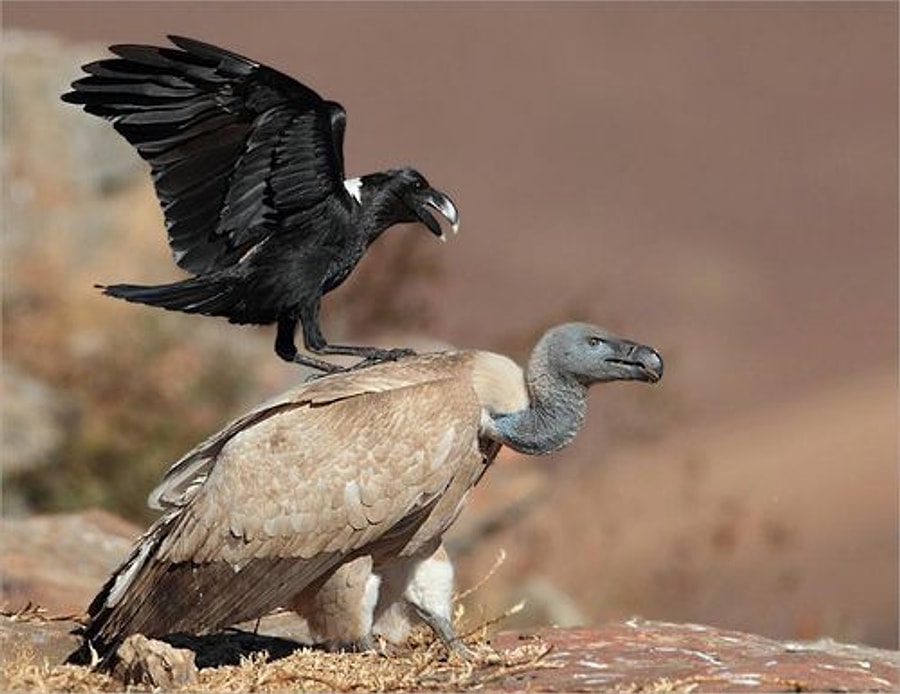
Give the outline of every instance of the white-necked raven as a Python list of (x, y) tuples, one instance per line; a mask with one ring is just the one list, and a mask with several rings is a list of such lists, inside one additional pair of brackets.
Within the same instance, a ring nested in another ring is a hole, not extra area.
[(343, 283), (374, 240), (397, 223), (420, 222), (442, 239), (441, 226), (428, 209), (438, 210), (456, 232), (459, 215), (450, 197), (432, 187), (420, 173), (406, 166), (345, 181), (343, 151), (346, 113), (339, 103), (322, 99), (314, 90), (275, 70), (224, 49), (187, 38), (169, 36), (177, 48), (117, 44), (109, 49), (118, 57), (84, 65), (87, 76), (75, 82), (63, 101), (83, 105), (86, 112), (108, 119), (150, 165), (153, 180), (165, 217), (169, 241), (176, 263), (194, 277), (158, 286), (119, 284), (101, 287), (107, 295), (173, 310), (228, 318), (230, 322), (244, 324), (278, 324), (275, 352), (284, 359), (327, 371), (339, 369), (333, 363), (298, 353), (293, 338), (299, 321), (306, 349), (316, 353), (353, 355), (376, 361), (409, 352), (327, 343), (321, 332), (318, 317), (322, 296)]

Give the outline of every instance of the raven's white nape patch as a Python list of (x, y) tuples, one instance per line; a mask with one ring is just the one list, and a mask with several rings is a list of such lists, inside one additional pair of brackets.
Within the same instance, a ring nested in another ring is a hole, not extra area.
[(361, 195), (361, 191), (362, 183), (360, 178), (344, 179), (344, 186), (350, 196), (355, 199), (357, 203), (362, 204)]

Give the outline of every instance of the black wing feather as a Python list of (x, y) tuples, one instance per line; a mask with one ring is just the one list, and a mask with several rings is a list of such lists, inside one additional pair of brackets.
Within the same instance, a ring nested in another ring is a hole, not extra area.
[(344, 171), (342, 150), (346, 117), (340, 104), (322, 99), (314, 90), (275, 70), (227, 50), (185, 37), (169, 36), (176, 48), (117, 44), (109, 49), (117, 57), (88, 63), (83, 69), (88, 75), (76, 81), (62, 100), (82, 105), (86, 112), (111, 120), (116, 128), (151, 166), (152, 177), (165, 215), (171, 249), (179, 266), (197, 275), (235, 264), (248, 248), (273, 234), (306, 233), (306, 229), (285, 223), (333, 196), (345, 208), (352, 204), (343, 186)]

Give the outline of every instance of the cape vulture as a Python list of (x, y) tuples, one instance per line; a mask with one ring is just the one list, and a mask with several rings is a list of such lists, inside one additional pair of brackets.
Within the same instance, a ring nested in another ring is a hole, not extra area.
[(588, 387), (596, 383), (619, 380), (658, 381), (664, 371), (661, 357), (654, 349), (617, 337), (589, 323), (569, 323), (548, 330), (537, 343), (525, 372), (509, 358), (486, 351), (456, 351), (426, 354), (324, 377), (299, 386), (254, 409), (196, 447), (172, 466), (150, 501), (169, 510), (150, 527), (90, 605), (84, 641), (107, 663), (123, 639), (134, 632), (151, 637), (177, 632), (200, 634), (261, 616), (278, 607), (298, 605), (323, 587), (341, 566), (365, 556), (374, 575), (399, 575), (385, 584), (416, 601), (414, 575), (419, 564), (431, 556), (502, 444), (531, 455), (559, 450), (574, 438), (586, 415)]

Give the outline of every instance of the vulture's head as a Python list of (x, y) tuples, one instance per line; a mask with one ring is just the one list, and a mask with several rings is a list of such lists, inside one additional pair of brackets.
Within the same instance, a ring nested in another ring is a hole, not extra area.
[(539, 349), (546, 350), (547, 361), (558, 373), (572, 378), (586, 387), (596, 383), (623, 380), (635, 380), (654, 383), (661, 379), (663, 372), (663, 362), (659, 353), (651, 347), (639, 344), (616, 336), (596, 326), (585, 323), (568, 323), (550, 330), (543, 337)]
[(375, 237), (390, 226), (396, 224), (420, 222), (436, 236), (444, 240), (445, 236), (439, 221), (431, 212), (439, 212), (450, 226), (454, 233), (458, 231), (459, 215), (455, 204), (446, 194), (432, 187), (421, 173), (409, 167), (405, 167), (367, 175), (360, 178), (359, 191), (360, 201), (364, 208), (371, 209), (377, 221), (374, 231)]

